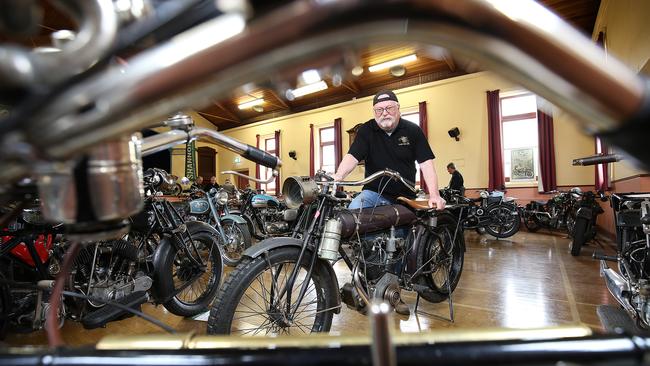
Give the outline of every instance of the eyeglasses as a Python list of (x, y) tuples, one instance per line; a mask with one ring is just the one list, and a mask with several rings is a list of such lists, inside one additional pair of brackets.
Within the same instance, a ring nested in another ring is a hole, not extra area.
[(394, 106), (388, 106), (383, 108), (379, 107), (378, 108), (374, 108), (374, 111), (375, 115), (382, 115), (384, 112), (385, 111), (389, 113), (389, 114), (393, 114), (397, 109), (397, 106), (393, 105)]

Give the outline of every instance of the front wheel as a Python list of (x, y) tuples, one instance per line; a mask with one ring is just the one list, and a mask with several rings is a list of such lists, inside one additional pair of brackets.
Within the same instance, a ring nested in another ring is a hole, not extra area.
[(487, 212), (488, 215), (491, 219), (490, 223), (485, 228), (487, 233), (497, 238), (506, 238), (513, 235), (519, 231), (521, 221), (518, 214), (513, 214), (514, 208), (508, 205), (501, 204), (497, 204), (491, 207), (488, 207)]
[[(205, 268), (198, 267), (187, 255), (184, 250), (172, 250), (163, 263), (163, 271), (172, 275), (161, 277), (171, 283), (162, 284), (163, 288), (169, 288), (175, 295), (168, 301), (163, 304), (166, 309), (175, 315), (188, 317), (196, 315), (208, 309), (217, 292), (221, 277), (222, 265), (220, 252), (217, 247), (217, 239), (207, 231), (191, 233), (192, 240), (198, 251)], [(189, 251), (196, 257), (196, 251), (188, 244)]]
[(435, 228), (423, 227), (424, 232), (421, 239), (417, 254), (417, 268), (422, 271), (422, 275), (415, 279), (418, 284), (426, 286), (427, 290), (418, 290), (419, 294), (427, 301), (437, 303), (446, 300), (455, 289), (459, 281), (462, 272), (464, 261), (464, 238), (462, 229), (457, 230), (457, 221), (449, 215), (443, 214), (437, 217), (437, 224)]
[(579, 256), (582, 246), (586, 243), (587, 239), (587, 234), (589, 223), (588, 219), (579, 217), (575, 221), (573, 231), (573, 239), (571, 242), (570, 246), (571, 256)]
[(240, 260), (244, 251), (251, 246), (252, 240), (248, 225), (245, 223), (238, 223), (231, 219), (221, 219), (221, 224), (225, 237), (225, 241), (223, 245), (223, 255), (224, 263), (228, 266), (235, 267)]
[[(333, 314), (337, 306), (337, 283), (331, 276), (326, 264), (317, 258), (310, 276), (308, 272), (314, 253), (306, 252), (299, 266), (299, 270), (293, 285), (289, 291), (286, 290), (289, 277), (295, 267), (301, 248), (291, 247), (282, 247), (256, 258), (244, 257), (222, 286), (210, 313), (207, 330), (209, 334), (232, 334), (242, 336), (259, 336), (283, 334), (308, 334), (314, 332), (328, 332), (331, 326)], [(303, 283), (307, 287), (301, 302), (297, 302)]]

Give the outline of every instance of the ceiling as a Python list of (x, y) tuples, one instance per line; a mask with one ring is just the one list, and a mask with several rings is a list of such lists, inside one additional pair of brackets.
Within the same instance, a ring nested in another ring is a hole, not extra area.
[[(393, 44), (370, 45), (357, 56), (365, 71), (354, 79), (342, 81), (337, 87), (331, 76), (336, 72), (325, 69), (322, 77), (328, 85), (328, 89), (291, 100), (275, 89), (257, 86), (235, 91), (227, 99), (213, 100), (210, 106), (197, 112), (216, 126), (218, 130), (225, 130), (272, 118), (322, 107), (371, 95), (382, 89), (398, 89), (453, 77), (478, 71), (476, 68), (470, 69), (459, 64), (453, 57), (442, 50), (433, 48), (423, 49), (411, 44), (395, 43)], [(536, 0), (590, 37), (594, 26), (601, 0)], [(39, 31), (23, 40), (24, 44), (35, 46), (49, 43), (49, 32), (62, 29), (74, 29), (73, 25), (46, 1), (44, 11), (45, 15)], [(417, 54), (417, 60), (406, 64), (403, 70), (393, 70), (393, 75), (387, 70), (372, 73), (367, 71), (367, 66), (413, 53)], [(264, 98), (264, 104), (257, 108), (239, 109), (237, 105), (257, 98)], [(403, 75), (397, 76), (397, 71), (403, 71)], [(4, 38), (0, 34), (0, 42)]]
[[(270, 88), (259, 87), (250, 90), (234, 92), (230, 99), (214, 100), (212, 105), (197, 112), (221, 130), (225, 130), (268, 119), (322, 107), (371, 95), (382, 89), (398, 89), (450, 78), (479, 70), (463, 68), (451, 55), (437, 52), (433, 55), (429, 50), (422, 50), (411, 44), (383, 44), (381, 45), (370, 45), (359, 57), (365, 72), (352, 80), (346, 80), (339, 86), (333, 86), (331, 78), (323, 77), (330, 88), (323, 91), (301, 97), (290, 101), (280, 92)], [(544, 5), (591, 38), (601, 0), (538, 0)], [(394, 76), (387, 70), (371, 73), (366, 70), (368, 66), (381, 62), (397, 58), (412, 53), (417, 54), (417, 60), (405, 65), (405, 74), (399, 77)], [(258, 98), (265, 99), (261, 111), (250, 108), (242, 110), (237, 105)]]

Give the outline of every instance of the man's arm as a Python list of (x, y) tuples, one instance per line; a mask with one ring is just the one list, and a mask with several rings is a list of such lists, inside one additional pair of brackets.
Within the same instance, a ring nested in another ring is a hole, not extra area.
[(336, 172), (333, 177), (337, 181), (341, 181), (358, 165), (358, 160), (354, 156), (350, 154), (346, 154), (343, 158)]
[(445, 208), (445, 202), (443, 198), (439, 196), (439, 191), (437, 174), (434, 167), (432, 158), (419, 164), (422, 173), (427, 186), (429, 190), (429, 199), (428, 201), (429, 207), (436, 207), (436, 209), (441, 210)]

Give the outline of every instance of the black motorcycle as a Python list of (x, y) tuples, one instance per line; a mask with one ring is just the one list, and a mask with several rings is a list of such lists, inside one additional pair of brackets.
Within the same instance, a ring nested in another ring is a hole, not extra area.
[[(401, 198), (400, 204), (353, 210), (346, 209), (350, 199), (344, 192), (336, 192), (336, 185), (362, 185), (384, 176), (399, 180), (414, 191), (395, 171), (380, 171), (359, 182), (331, 182), (331, 178), (323, 174), (313, 177), (291, 177), (284, 182), (283, 191), (288, 207), (304, 205), (314, 209), (315, 214), (301, 217), (307, 223), (303, 238), (279, 237), (264, 240), (246, 251), (242, 260), (223, 285), (211, 311), (208, 323), (208, 333), (215, 334), (233, 333), (241, 335), (328, 332), (331, 326), (333, 315), (340, 312), (342, 301), (349, 307), (362, 312), (367, 309), (371, 300), (383, 300), (394, 306), (400, 302), (400, 289), (412, 290), (431, 303), (445, 301), (455, 289), (462, 271), (464, 255), (464, 239), (461, 227), (450, 212), (430, 209), (425, 201), (417, 201)], [(352, 280), (339, 290), (338, 278), (331, 264), (342, 258), (352, 273)]]
[(149, 169), (144, 174), (145, 187), (148, 194), (145, 200), (145, 209), (139, 214), (131, 218), (131, 230), (124, 241), (134, 246), (140, 252), (138, 259), (144, 259), (144, 264), (150, 265), (153, 270), (153, 283), (150, 290), (155, 302), (163, 304), (171, 313), (181, 316), (193, 316), (205, 311), (214, 297), (219, 287), (223, 267), (221, 250), (219, 246), (219, 233), (208, 224), (197, 221), (185, 221), (179, 212), (165, 199), (157, 195), (158, 190), (175, 183), (166, 172), (158, 169)]
[[(572, 229), (569, 233), (572, 238), (570, 246), (570, 251), (573, 256), (578, 256), (583, 245), (595, 238), (596, 234), (596, 227), (597, 217), (605, 211), (601, 208), (596, 199), (597, 195), (591, 191), (579, 193), (581, 199), (575, 205), (570, 215), (573, 219)], [(599, 192), (600, 201), (607, 202), (607, 197), (601, 192)]]
[[(600, 272), (609, 291), (631, 318), (635, 321), (637, 326), (646, 330), (650, 330), (650, 265), (650, 193), (619, 193), (610, 195), (610, 204), (614, 212), (616, 228), (617, 256), (609, 256), (594, 252), (594, 259), (600, 259)], [(606, 307), (599, 307), (598, 314), (606, 329), (613, 328), (619, 326), (626, 328), (625, 322), (617, 324), (622, 321), (620, 317), (612, 317), (610, 312), (619, 310)], [(618, 271), (608, 267), (607, 261), (617, 262)], [(636, 331), (633, 329), (625, 329), (629, 331)]]
[(485, 191), (480, 191), (478, 198), (468, 198), (463, 196), (461, 191), (447, 188), (440, 190), (441, 195), (448, 203), (452, 204), (456, 207), (452, 210), (450, 210), (461, 223), (464, 229), (473, 229), (482, 234), (484, 232), (498, 238), (506, 238), (511, 236), (518, 232), (520, 225), (519, 209), (514, 200), (505, 198), (501, 195), (496, 194)]
[(572, 232), (573, 221), (570, 215), (574, 205), (577, 200), (579, 189), (573, 187), (572, 191), (566, 192), (560, 192), (547, 201), (532, 201), (525, 206), (522, 210), (522, 218), (524, 225), (529, 232), (537, 232), (540, 228), (555, 229), (565, 229), (569, 232)]

